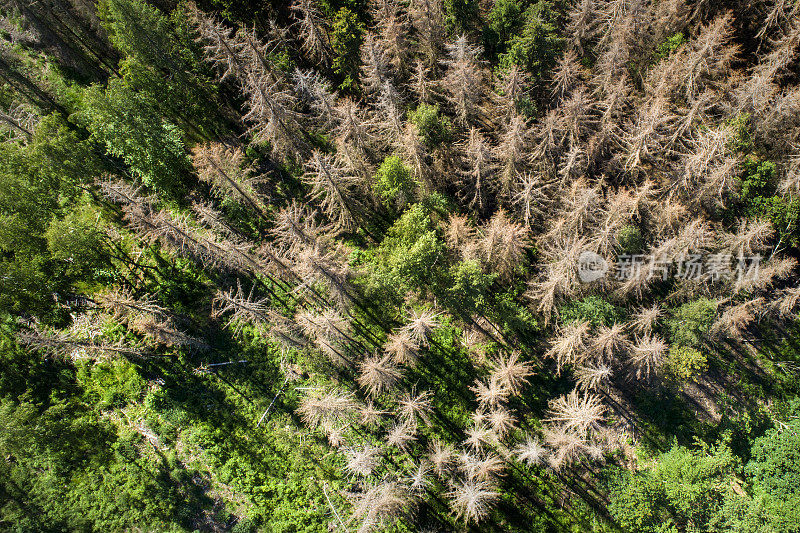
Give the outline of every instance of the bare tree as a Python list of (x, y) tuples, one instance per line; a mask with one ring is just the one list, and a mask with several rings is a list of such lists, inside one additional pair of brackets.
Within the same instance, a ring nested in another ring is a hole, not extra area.
[(496, 381), (504, 387), (510, 390), (512, 394), (521, 394), (522, 386), (528, 383), (528, 378), (534, 375), (531, 362), (524, 362), (519, 360), (520, 354), (517, 350), (506, 356), (501, 353), (492, 364), (492, 369), (491, 380)]
[(559, 375), (565, 365), (579, 363), (585, 360), (587, 356), (587, 345), (586, 343), (589, 331), (589, 321), (575, 321), (560, 329), (557, 337), (551, 341), (551, 346), (545, 355), (556, 360)]
[(483, 213), (488, 208), (493, 188), (493, 176), (494, 167), (493, 156), (491, 148), (483, 134), (473, 127), (470, 131), (469, 138), (464, 151), (465, 158), (459, 173), (461, 177), (461, 188), (460, 195), (470, 209)]
[(297, 411), (307, 425), (314, 427), (333, 428), (347, 423), (358, 413), (358, 405), (351, 393), (334, 389), (329, 391), (320, 390), (314, 391), (301, 400), (301, 404)]
[(354, 505), (352, 517), (360, 522), (359, 533), (364, 533), (375, 530), (382, 530), (396, 519), (402, 512), (403, 508), (409, 504), (409, 496), (406, 488), (393, 481), (384, 481), (371, 487), (364, 493), (358, 495)]
[(355, 196), (354, 189), (360, 181), (355, 176), (349, 175), (343, 167), (335, 161), (334, 156), (314, 151), (306, 166), (307, 170), (302, 179), (312, 188), (311, 194), (313, 199), (318, 200), (323, 211), (334, 223), (337, 229), (348, 231), (354, 229), (358, 215), (359, 208)]
[(373, 355), (360, 364), (360, 374), (357, 379), (358, 383), (369, 392), (371, 396), (376, 397), (389, 390), (394, 388), (402, 376), (400, 370), (392, 363), (388, 357), (379, 358), (378, 355)]
[(606, 410), (599, 396), (591, 394), (580, 394), (576, 389), (567, 395), (561, 396), (551, 401), (546, 421), (557, 423), (566, 430), (573, 432), (585, 438), (589, 433), (597, 430)]
[(360, 448), (352, 448), (346, 451), (346, 457), (347, 461), (345, 465), (345, 469), (356, 476), (369, 477), (380, 463), (382, 452), (382, 448), (375, 446), (368, 445)]
[(478, 62), (478, 48), (470, 44), (465, 35), (461, 35), (454, 43), (446, 45), (448, 58), (441, 63), (447, 67), (443, 82), (444, 88), (447, 93), (452, 106), (455, 110), (458, 121), (465, 125), (473, 122), (477, 117), (484, 98), (485, 85), (484, 80), (484, 74)]
[(384, 345), (384, 350), (396, 364), (403, 365), (415, 366), (420, 356), (420, 344), (414, 340), (409, 331), (402, 330), (398, 332), (387, 335), (387, 341)]
[(291, 5), (291, 10), (293, 15), (297, 22), (303, 50), (313, 59), (325, 64), (329, 63), (330, 57), (330, 44), (328, 38), (328, 33), (324, 16), (317, 6), (315, 0), (294, 0)]
[(409, 422), (414, 421), (418, 418), (424, 423), (430, 425), (430, 415), (433, 411), (432, 407), (433, 395), (431, 391), (423, 391), (417, 395), (416, 390), (404, 392), (398, 399), (399, 411), (402, 417)]
[(252, 176), (252, 168), (245, 167), (244, 160), (244, 155), (238, 147), (228, 147), (220, 143), (209, 143), (195, 146), (192, 151), (194, 165), (201, 180), (210, 184), (220, 198), (229, 196), (238, 202), (250, 206), (257, 213), (265, 217), (265, 208), (263, 203), (253, 187), (257, 180)]
[(460, 481), (448, 495), (451, 501), (451, 505), (459, 519), (463, 518), (468, 523), (478, 523), (488, 515), (494, 503), (501, 495), (489, 482), (473, 480)]
[(630, 361), (633, 368), (633, 374), (638, 379), (649, 379), (660, 371), (667, 354), (669, 347), (667, 343), (657, 336), (649, 335), (637, 340), (633, 348), (630, 352)]
[(536, 466), (543, 465), (547, 458), (548, 453), (546, 448), (542, 444), (536, 436), (527, 435), (525, 441), (514, 449), (514, 453), (519, 460), (532, 466)]
[(575, 372), (577, 383), (577, 387), (584, 391), (601, 389), (603, 385), (609, 381), (613, 373), (612, 369), (608, 364), (601, 363), (590, 365), (582, 365), (577, 368)]
[(412, 308), (409, 312), (409, 322), (403, 327), (403, 331), (407, 332), (412, 340), (422, 346), (428, 346), (432, 333), (439, 325), (438, 318), (441, 314), (429, 309), (425, 309), (418, 311)]

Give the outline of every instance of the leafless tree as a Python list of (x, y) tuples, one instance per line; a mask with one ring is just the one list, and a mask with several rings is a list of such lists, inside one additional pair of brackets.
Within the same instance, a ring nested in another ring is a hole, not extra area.
[(358, 495), (353, 509), (352, 518), (360, 522), (359, 533), (365, 533), (369, 531), (382, 530), (399, 517), (403, 510), (409, 503), (409, 496), (406, 488), (393, 481), (384, 481), (371, 487), (364, 493)]
[(630, 360), (632, 367), (632, 373), (638, 379), (649, 379), (659, 372), (666, 357), (669, 348), (668, 344), (658, 337), (653, 335), (649, 335), (637, 340), (633, 348), (630, 352)]
[(253, 188), (256, 180), (252, 175), (252, 169), (245, 166), (244, 161), (244, 155), (238, 147), (228, 147), (220, 143), (209, 143), (204, 145), (198, 145), (192, 149), (193, 163), (200, 179), (210, 184), (220, 198), (228, 196), (233, 197), (236, 201), (251, 207), (258, 213), (266, 217), (263, 203)]
[(417, 395), (416, 390), (404, 392), (398, 399), (399, 412), (404, 419), (408, 421), (416, 421), (417, 418), (427, 425), (430, 425), (430, 416), (433, 411), (432, 407), (433, 395), (431, 391), (423, 391)]
[(462, 167), (459, 171), (461, 178), (461, 189), (460, 194), (467, 206), (479, 213), (483, 213), (488, 208), (493, 188), (493, 171), (495, 167), (491, 148), (484, 136), (478, 129), (474, 127), (470, 129), (469, 138), (464, 151), (465, 156)]
[(386, 436), (386, 441), (389, 446), (397, 448), (404, 451), (410, 446), (412, 442), (416, 440), (418, 427), (415, 422), (407, 420), (403, 421), (398, 420), (390, 428)]
[(644, 337), (651, 335), (658, 322), (658, 321), (663, 314), (661, 307), (657, 304), (651, 305), (653, 306), (640, 308), (633, 316), (633, 320), (630, 322), (630, 326), (633, 332)]
[(466, 523), (478, 523), (486, 517), (490, 511), (494, 503), (500, 496), (495, 487), (488, 482), (472, 480), (466, 480), (459, 483), (448, 495), (451, 501), (451, 505), (459, 519), (463, 518)]
[(357, 476), (369, 477), (381, 462), (382, 448), (375, 446), (368, 445), (360, 448), (352, 448), (346, 451), (346, 457), (347, 461), (344, 468), (349, 472)]
[(597, 430), (606, 410), (599, 396), (591, 394), (580, 394), (576, 388), (570, 393), (552, 400), (549, 407), (547, 422), (552, 422), (558, 424), (566, 430), (573, 432), (585, 438), (589, 433)]
[(530, 81), (529, 77), (525, 71), (516, 65), (512, 66), (498, 74), (496, 85), (496, 91), (493, 95), (497, 105), (499, 113), (506, 121), (517, 115), (518, 111), (518, 102), (528, 94), (530, 87)]
[(410, 309), (409, 314), (409, 322), (401, 329), (409, 335), (412, 340), (422, 346), (428, 346), (432, 333), (439, 325), (438, 317), (442, 314), (429, 309), (425, 309), (418, 311), (414, 309)]
[(525, 441), (514, 449), (514, 453), (519, 460), (532, 466), (536, 466), (543, 465), (547, 458), (548, 453), (546, 448), (542, 444), (536, 436), (527, 435)]
[(492, 364), (492, 369), (491, 380), (496, 381), (503, 387), (509, 389), (512, 394), (520, 394), (523, 386), (528, 383), (528, 378), (534, 375), (531, 363), (520, 361), (520, 354), (517, 350), (508, 355), (500, 354)]
[(513, 184), (516, 177), (524, 172), (528, 163), (529, 140), (530, 136), (528, 125), (523, 117), (515, 115), (508, 123), (502, 134), (500, 142), (496, 148), (494, 157), (500, 169), (500, 194), (504, 196), (511, 194)]
[(387, 341), (384, 346), (384, 350), (397, 365), (404, 365), (415, 366), (420, 356), (420, 345), (413, 339), (408, 331), (402, 330), (398, 332), (387, 335)]
[(478, 48), (470, 44), (465, 35), (461, 35), (454, 43), (446, 45), (448, 58), (441, 63), (447, 67), (443, 82), (443, 86), (456, 113), (457, 119), (463, 124), (472, 123), (477, 117), (484, 98), (485, 85), (483, 72), (478, 61)]
[(585, 391), (594, 390), (599, 390), (603, 385), (609, 381), (613, 373), (612, 368), (607, 364), (601, 363), (589, 365), (581, 365), (576, 369), (575, 374), (578, 388)]
[(360, 374), (357, 379), (358, 383), (369, 392), (371, 396), (376, 397), (385, 392), (394, 388), (403, 375), (400, 371), (387, 357), (379, 358), (376, 354), (363, 361), (360, 365)]
[(320, 74), (312, 70), (304, 71), (297, 68), (292, 75), (294, 90), (301, 102), (307, 105), (320, 126), (329, 127), (336, 124), (338, 117), (336, 113), (337, 97), (332, 91), (329, 82)]
[(525, 254), (530, 247), (529, 240), (529, 232), (528, 228), (510, 221), (504, 211), (500, 208), (482, 229), (479, 244), (481, 254), (487, 265), (500, 275), (502, 279), (510, 279), (516, 268), (524, 263)]
[(314, 391), (301, 400), (301, 404), (297, 411), (307, 425), (314, 427), (333, 428), (348, 423), (358, 412), (358, 405), (351, 393), (339, 390), (334, 389), (326, 391), (322, 390)]
[(444, 23), (444, 12), (440, 0), (414, 0), (409, 3), (408, 12), (411, 22), (419, 38), (419, 45), (422, 55), (426, 60), (429, 66), (435, 66), (440, 54), (441, 43), (444, 42), (446, 33)]
[(291, 5), (291, 11), (297, 22), (298, 27), (303, 49), (308, 53), (310, 57), (324, 64), (328, 64), (330, 57), (330, 44), (328, 38), (328, 33), (324, 16), (318, 8), (316, 4), (315, 0), (294, 0)]
[(497, 379), (490, 378), (489, 381), (477, 380), (470, 390), (475, 393), (477, 399), (481, 406), (490, 407), (495, 407), (507, 401), (511, 394), (511, 389), (506, 386)]
[(575, 321), (561, 328), (560, 329), (557, 337), (551, 342), (551, 346), (547, 352), (548, 357), (555, 359), (559, 374), (565, 365), (579, 363), (585, 360), (587, 356), (587, 344), (589, 329), (589, 322), (585, 321)]

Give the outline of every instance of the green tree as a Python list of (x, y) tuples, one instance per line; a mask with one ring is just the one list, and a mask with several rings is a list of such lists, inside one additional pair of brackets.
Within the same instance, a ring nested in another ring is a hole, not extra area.
[(451, 131), (451, 124), (448, 118), (440, 114), (439, 106), (422, 103), (413, 111), (409, 112), (408, 117), (410, 121), (416, 126), (419, 136), (425, 144), (431, 147), (436, 146), (450, 139)]
[(667, 321), (671, 334), (671, 342), (678, 345), (697, 348), (701, 346), (714, 321), (718, 301), (705, 298), (698, 298), (679, 307), (673, 311), (672, 317)]
[(653, 467), (637, 472), (625, 472), (611, 490), (609, 510), (612, 516), (625, 531), (640, 533), (675, 533), (691, 531), (712, 531), (710, 524), (718, 522), (726, 499), (731, 492), (740, 465), (738, 460), (725, 445), (714, 448), (704, 447), (694, 451), (675, 445), (670, 451), (660, 455)]
[(140, 0), (102, 0), (98, 7), (112, 44), (125, 55), (120, 64), (120, 70), (132, 90), (147, 93), (163, 113), (193, 133), (194, 138), (207, 139), (218, 125), (219, 109), (216, 99), (216, 85), (212, 82), (206, 67), (200, 59), (201, 55), (185, 21), (185, 7), (175, 10), (172, 15), (173, 21), (164, 16), (158, 9)]
[(132, 89), (122, 80), (111, 80), (105, 89), (95, 85), (89, 88), (82, 94), (81, 109), (76, 116), (92, 134), (93, 138), (106, 147), (109, 154), (121, 158), (142, 181), (162, 192), (177, 196), (188, 180), (190, 165), (179, 128), (173, 124), (163, 119), (158, 107), (152, 99)]
[(360, 49), (365, 29), (364, 25), (353, 11), (344, 7), (337, 11), (333, 22), (331, 34), (331, 46), (334, 54), (332, 66), (335, 73), (339, 76), (341, 89), (353, 93), (357, 88), (360, 64)]
[(412, 199), (414, 190), (417, 185), (416, 181), (412, 176), (410, 170), (403, 164), (401, 159), (397, 156), (392, 155), (385, 158), (383, 162), (376, 173), (374, 186), (376, 191), (384, 203), (395, 205), (402, 207)]
[(542, 78), (555, 63), (556, 59), (562, 50), (565, 42), (563, 38), (559, 36), (556, 21), (556, 14), (548, 3), (540, 2), (529, 7), (524, 14), (525, 23), (521, 31), (509, 39), (507, 44), (508, 50), (500, 56), (499, 63), (500, 68), (507, 68), (514, 64), (525, 69), (537, 78)]

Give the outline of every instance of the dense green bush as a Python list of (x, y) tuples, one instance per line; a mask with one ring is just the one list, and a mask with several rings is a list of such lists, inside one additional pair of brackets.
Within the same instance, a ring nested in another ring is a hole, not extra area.
[(715, 523), (722, 511), (724, 502), (739, 469), (739, 461), (726, 446), (692, 451), (684, 447), (674, 446), (670, 451), (659, 456), (654, 466), (639, 472), (623, 474), (612, 490), (609, 510), (614, 519), (624, 530), (641, 533), (675, 533), (689, 531), (711, 531), (710, 524)]
[(353, 92), (357, 89), (360, 64), (360, 48), (365, 29), (364, 25), (359, 19), (356, 13), (343, 6), (336, 14), (333, 21), (331, 33), (331, 46), (334, 54), (332, 68), (339, 77), (341, 90)]
[(610, 326), (615, 322), (622, 318), (622, 311), (608, 301), (599, 296), (592, 295), (582, 299), (568, 302), (560, 308), (559, 313), (563, 322), (568, 323), (574, 321), (588, 321), (593, 327), (602, 326)]
[(409, 112), (408, 118), (416, 127), (420, 137), (425, 144), (432, 147), (448, 141), (450, 138), (451, 125), (448, 118), (440, 114), (438, 105), (431, 105), (422, 103), (413, 111)]
[(376, 191), (384, 203), (397, 206), (402, 207), (412, 199), (413, 193), (416, 183), (409, 170), (398, 156), (393, 155), (385, 158), (383, 162), (376, 173), (374, 187)]
[(671, 374), (679, 380), (691, 380), (698, 374), (706, 370), (708, 366), (706, 354), (694, 348), (686, 346), (675, 345), (671, 347), (667, 361), (667, 367)]
[(671, 342), (680, 346), (691, 347), (701, 347), (714, 321), (718, 302), (705, 298), (699, 298), (681, 306), (674, 310), (668, 324), (671, 335)]
[(777, 169), (775, 163), (749, 156), (743, 163), (743, 171), (739, 178), (740, 190), (739, 202), (742, 210), (748, 218), (765, 218), (771, 221), (779, 237), (790, 244), (796, 247), (800, 245), (800, 199), (793, 199), (782, 196), (777, 193)]

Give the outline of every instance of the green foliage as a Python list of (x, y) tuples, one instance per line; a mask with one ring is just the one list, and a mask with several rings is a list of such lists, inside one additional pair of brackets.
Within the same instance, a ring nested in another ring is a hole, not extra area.
[(536, 78), (542, 78), (554, 64), (558, 56), (563, 49), (565, 40), (559, 36), (556, 21), (556, 16), (549, 3), (540, 2), (529, 7), (525, 13), (525, 23), (519, 34), (515, 35), (508, 40), (508, 50), (499, 57), (499, 68), (507, 68), (511, 65), (515, 64), (531, 73)]
[(567, 323), (575, 321), (589, 321), (591, 325), (595, 327), (602, 326), (610, 326), (621, 318), (622, 312), (611, 303), (599, 296), (592, 295), (579, 300), (569, 301), (560, 308), (559, 313), (563, 322)]
[(699, 298), (681, 306), (674, 310), (671, 317), (668, 321), (671, 337), (671, 342), (679, 346), (701, 348), (704, 340), (714, 321), (718, 302), (707, 298)]
[(462, 261), (451, 266), (449, 274), (450, 282), (446, 287), (448, 303), (454, 308), (468, 314), (485, 313), (489, 289), (497, 277), (497, 273), (484, 273), (479, 263), (475, 261)]
[(620, 252), (624, 254), (634, 254), (641, 253), (645, 245), (645, 241), (640, 230), (637, 226), (630, 224), (625, 224), (620, 230), (617, 236), (617, 239)]
[(523, 7), (520, 0), (498, 0), (494, 2), (491, 10), (488, 15), (487, 22), (483, 33), (484, 45), (490, 57), (494, 57), (496, 53), (501, 53), (506, 51), (508, 41), (518, 30), (522, 26), (523, 20)]
[(430, 147), (437, 146), (449, 140), (451, 136), (451, 123), (447, 117), (440, 115), (439, 106), (422, 103), (415, 110), (408, 113), (408, 118), (416, 127), (419, 135), (423, 142)]
[(739, 179), (740, 188), (739, 207), (736, 211), (745, 213), (748, 218), (765, 218), (771, 221), (779, 236), (793, 246), (800, 246), (800, 199), (780, 196), (777, 192), (776, 166), (774, 162), (763, 160), (753, 157), (748, 157), (743, 164), (743, 171)]
[(667, 367), (673, 376), (679, 380), (691, 380), (700, 373), (704, 372), (708, 366), (706, 354), (694, 348), (686, 346), (677, 345), (671, 347), (667, 361)]
[(375, 175), (375, 179), (374, 188), (385, 204), (404, 206), (412, 198), (414, 189), (418, 183), (412, 176), (410, 171), (402, 162), (398, 156), (393, 155), (385, 158)]
[(78, 383), (82, 386), (89, 401), (100, 409), (107, 409), (115, 407), (122, 407), (139, 399), (145, 387), (146, 383), (140, 376), (135, 366), (125, 361), (110, 361), (98, 363), (85, 363), (79, 367), (77, 375)]
[(200, 49), (186, 29), (185, 14), (180, 9), (173, 12), (174, 24), (157, 9), (140, 0), (101, 0), (99, 10), (112, 43), (126, 56), (120, 65), (120, 70), (129, 86), (134, 90), (147, 94), (163, 113), (182, 125), (200, 139), (209, 136), (217, 126), (219, 106), (215, 105), (215, 87), (200, 57)]
[[(754, 441), (751, 451), (751, 459), (744, 469), (751, 483), (754, 500), (752, 505), (763, 509), (771, 531), (800, 532), (800, 419), (796, 418), (800, 410), (795, 400), (794, 416), (787, 425), (768, 430), (766, 434)], [(761, 514), (750, 511), (751, 516)], [(758, 525), (764, 524), (759, 520)]]
[(351, 92), (355, 91), (357, 87), (360, 64), (360, 56), (359, 52), (365, 29), (364, 25), (353, 11), (343, 6), (336, 14), (333, 21), (331, 35), (331, 45), (334, 55), (332, 67), (334, 71), (340, 78), (340, 89)]
[(675, 51), (683, 45), (687, 40), (685, 34), (682, 32), (678, 32), (666, 38), (668, 39), (658, 45), (656, 56), (657, 60), (663, 59), (670, 56)]
[[(61, 256), (51, 257), (47, 233), (49, 225), (58, 225), (69, 204), (77, 199), (80, 185), (91, 180), (101, 172), (102, 167), (89, 142), (82, 140), (54, 114), (42, 120), (29, 144), (3, 143), (0, 147), (0, 270), (0, 305), (8, 311), (33, 313), (40, 316), (53, 308), (52, 293), (66, 289), (80, 269), (70, 268)], [(99, 258), (101, 247), (83, 250), (91, 262)], [(87, 240), (83, 243), (92, 246)]]
[(427, 290), (438, 281), (432, 276), (437, 270), (433, 266), (444, 261), (446, 256), (446, 247), (438, 236), (427, 212), (421, 204), (414, 204), (408, 208), (389, 230), (377, 253), (378, 270), (377, 274), (381, 275), (384, 285)]
[(612, 516), (624, 530), (642, 533), (675, 533), (687, 531), (711, 531), (709, 525), (718, 519), (739, 467), (739, 461), (726, 446), (694, 451), (676, 445), (670, 451), (659, 456), (654, 467), (634, 473), (625, 472), (612, 490), (609, 510)]
[(108, 265), (108, 261), (102, 215), (88, 204), (84, 203), (77, 206), (62, 218), (53, 219), (45, 232), (45, 236), (52, 258), (67, 263), (67, 269), (74, 277), (98, 278), (96, 270)]
[(188, 177), (190, 165), (179, 128), (163, 119), (156, 104), (149, 98), (132, 90), (123, 80), (112, 80), (104, 90), (96, 86), (87, 89), (83, 96), (83, 109), (77, 116), (92, 134), (93, 138), (105, 146), (110, 154), (122, 158), (142, 181), (162, 192), (175, 195)]
[(478, 17), (478, 6), (476, 0), (443, 0), (443, 5), (445, 13), (445, 19), (448, 27), (452, 33), (462, 33), (473, 27)]

